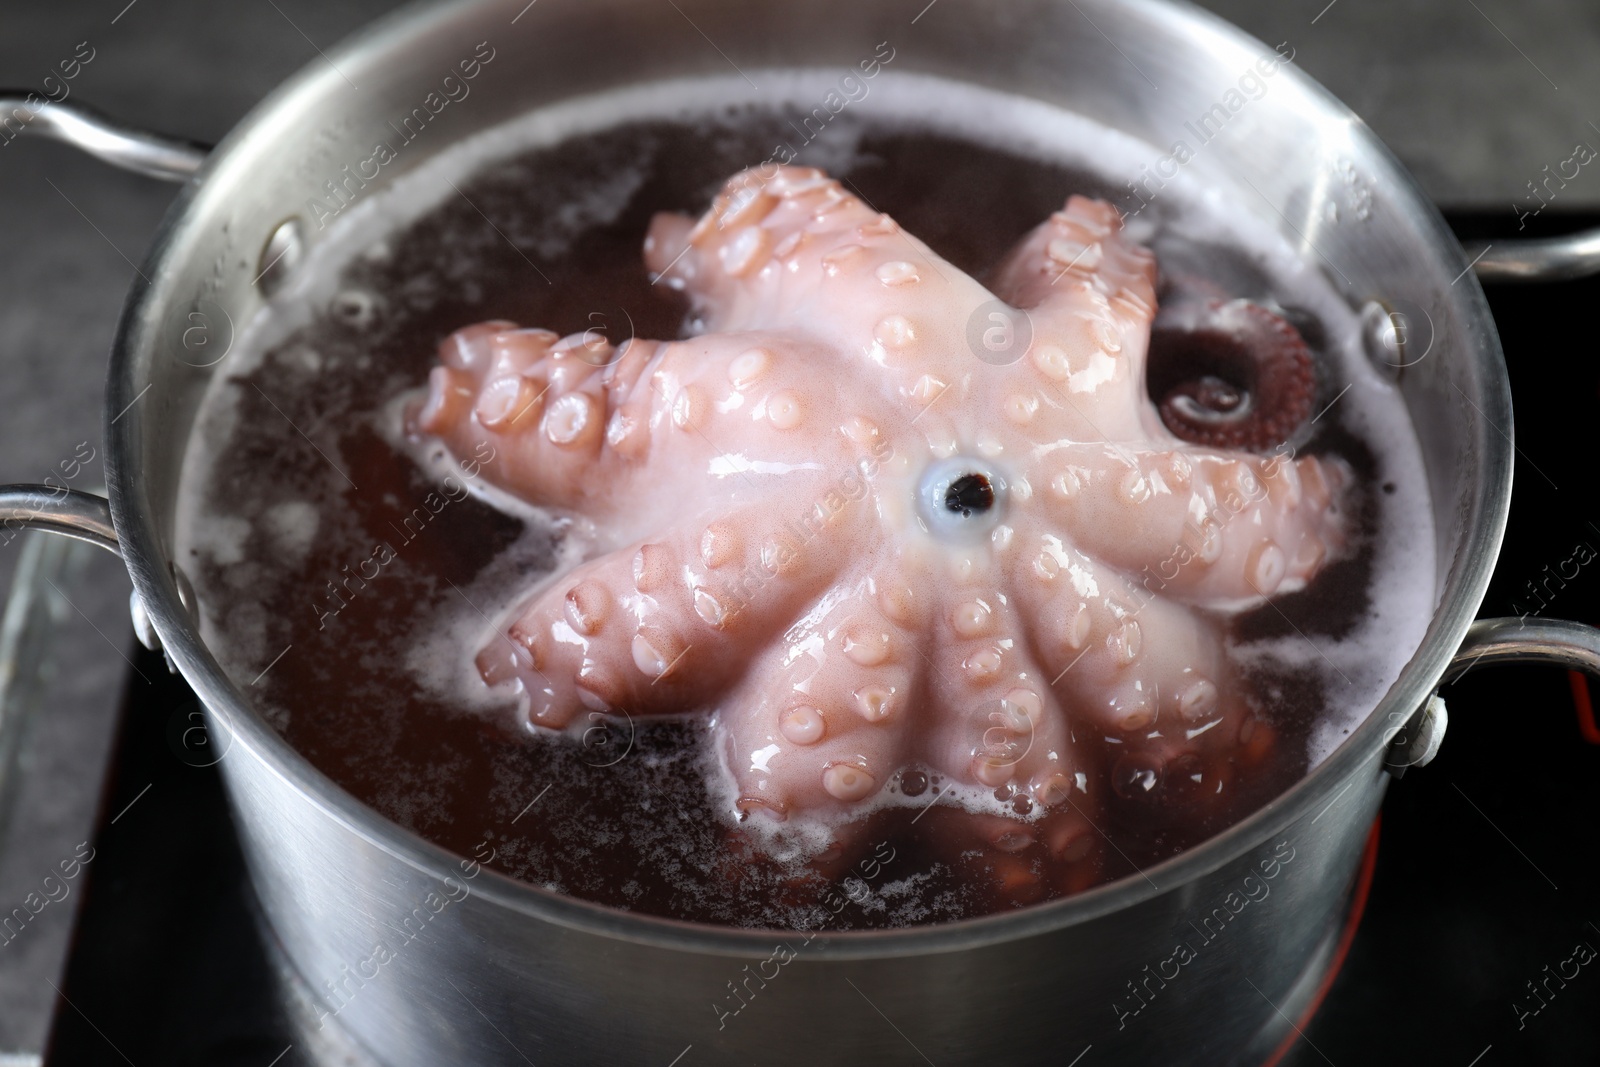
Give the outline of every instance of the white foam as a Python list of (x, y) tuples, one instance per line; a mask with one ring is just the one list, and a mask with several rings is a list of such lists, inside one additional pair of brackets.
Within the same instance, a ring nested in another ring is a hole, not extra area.
[(294, 561), (302, 560), (313, 542), (320, 523), (320, 513), (312, 502), (301, 500), (283, 502), (270, 507), (263, 517), (269, 535), (278, 549)]
[[(758, 813), (742, 820), (742, 828), (762, 842), (764, 853), (779, 862), (794, 864), (797, 869), (835, 845), (839, 828), (893, 808), (922, 811), (936, 802), (945, 807), (958, 807), (972, 814), (996, 816), (1027, 823), (1038, 822), (1049, 810), (1036, 804), (1026, 816), (1018, 813), (1009, 800), (1001, 800), (995, 788), (954, 781), (928, 768), (906, 767), (924, 772), (927, 784), (925, 792), (912, 796), (903, 792), (894, 778), (874, 795), (831, 817), (790, 818), (779, 820)], [(725, 745), (714, 745), (703, 761), (708, 788), (718, 808), (736, 819), (740, 818), (737, 802), (740, 794)], [(713, 738), (718, 734), (715, 716), (710, 731)]]

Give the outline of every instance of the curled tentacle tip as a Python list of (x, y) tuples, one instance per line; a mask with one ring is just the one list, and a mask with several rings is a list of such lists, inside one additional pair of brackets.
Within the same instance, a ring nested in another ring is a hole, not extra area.
[(1149, 393), (1168, 429), (1179, 438), (1210, 447), (1265, 452), (1288, 441), (1309, 418), (1316, 393), (1315, 363), (1306, 342), (1289, 321), (1260, 305), (1242, 299), (1181, 306), (1158, 322), (1151, 334), (1147, 378)]

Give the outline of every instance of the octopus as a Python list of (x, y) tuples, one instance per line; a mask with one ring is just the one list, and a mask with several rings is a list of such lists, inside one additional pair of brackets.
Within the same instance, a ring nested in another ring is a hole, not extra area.
[(534, 732), (570, 730), (591, 714), (665, 715), (703, 709), (737, 818), (846, 820), (888, 803), (923, 805), (944, 794), (997, 800), (964, 807), (967, 828), (1000, 853), (1040, 842), (1069, 862), (1088, 855), (1098, 812), (1158, 795), (1189, 808), (1204, 807), (1270, 754), (1275, 738), (1225, 651), (1230, 618), (1307, 584), (1347, 546), (1340, 499), (1353, 476), (1338, 458), (1297, 457), (1286, 443), (1305, 420), (1317, 387), (1314, 363), (1295, 329), (1269, 309), (1240, 300), (1191, 301), (1163, 328), (1178, 341), (1152, 348), (1157, 273), (1154, 255), (1127, 238), (1112, 205), (1074, 195), (979, 282), (818, 169), (786, 167), (735, 175), (701, 218), (657, 214), (643, 246), (654, 280), (686, 295), (691, 307), (685, 339), (612, 341), (595, 331), (567, 336), (499, 321), (470, 326), (446, 339), (408, 428), (460, 456), (491, 454), (482, 476), (514, 497), (591, 524), (596, 546), (588, 561), (531, 591), (474, 661), (485, 682), (513, 693)]

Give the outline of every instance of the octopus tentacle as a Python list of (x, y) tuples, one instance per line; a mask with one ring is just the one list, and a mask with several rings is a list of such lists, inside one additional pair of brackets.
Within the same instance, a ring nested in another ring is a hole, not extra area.
[(697, 224), (675, 215), (657, 215), (647, 242), (646, 261), (653, 271), (690, 296), (706, 331), (725, 332), (760, 328), (815, 338), (836, 352), (884, 367), (901, 408), (916, 417), (956, 384), (962, 389), (943, 406), (957, 411), (968, 388), (950, 366), (948, 338), (964, 336), (970, 314), (993, 298), (982, 286), (818, 170), (784, 167), (764, 182), (755, 171), (735, 176)]
[(1292, 323), (1261, 306), (1244, 300), (1181, 303), (1175, 312), (1164, 310), (1151, 335), (1149, 391), (1167, 428), (1183, 440), (1218, 448), (1240, 448), (1262, 453), (1289, 440), (1310, 415), (1317, 388), (1311, 351)]
[[(646, 242), (646, 265), (669, 285), (687, 292), (710, 332), (791, 326), (816, 305), (829, 281), (857, 272), (871, 256), (867, 245), (892, 236), (902, 243), (916, 241), (844, 189), (840, 182), (812, 169), (784, 167), (764, 181), (756, 170), (733, 176), (715, 199), (710, 210), (696, 222), (677, 214), (656, 215)], [(932, 255), (917, 241), (916, 252)]]
[[(863, 449), (849, 437), (871, 421), (859, 416), (833, 428), (832, 448), (820, 454), (811, 435), (827, 426), (839, 404), (836, 382), (818, 378), (810, 369), (828, 354), (811, 341), (763, 332), (711, 335), (674, 343), (632, 338), (617, 350), (597, 334), (556, 335), (499, 322), (459, 331), (441, 346), (441, 365), (431, 373), (428, 396), (408, 414), (413, 430), (442, 438), (458, 456), (491, 457), (479, 465), (488, 481), (540, 506), (571, 510), (643, 533), (681, 512), (681, 501), (657, 495), (647, 483), (656, 464), (703, 471), (727, 500), (764, 491), (760, 480), (786, 474), (817, 481), (816, 496), (827, 496), (826, 474), (843, 481)], [(865, 444), (883, 449), (876, 432)]]
[(1049, 676), (1029, 650), (1025, 623), (1013, 603), (994, 592), (975, 588), (945, 598), (946, 609), (933, 631), (939, 661), (962, 664), (959, 674), (941, 669), (929, 681), (939, 689), (942, 704), (958, 713), (944, 717), (927, 731), (924, 743), (929, 763), (954, 779), (1013, 791), (1047, 807), (1068, 790), (1080, 760), (1068, 730), (1066, 717), (1050, 690)]
[[(1027, 235), (995, 273), (994, 293), (1029, 314), (1034, 340), (1027, 353), (1035, 373), (1044, 376), (1055, 403), (1091, 427), (1077, 439), (1139, 440), (1162, 427), (1142, 398), (1147, 338), (1155, 309), (1155, 260), (1149, 251), (1123, 238), (1120, 215), (1111, 205), (1073, 195), (1063, 208)], [(1084, 406), (1093, 400), (1093, 419), (1085, 419)]]
[[(1041, 511), (1056, 530), (1069, 531), (1075, 544), (1100, 560), (1125, 570), (1147, 593), (1218, 606), (1252, 604), (1301, 587), (1345, 546), (1342, 517), (1334, 506), (1351, 477), (1341, 459), (1277, 455), (1261, 460), (1246, 456), (1179, 450), (1161, 453), (1079, 445), (1056, 451), (1038, 464), (1031, 478), (1045, 487)], [(1050, 548), (1041, 541), (1039, 566), (1048, 569)]]
[[(678, 712), (703, 692), (728, 686), (744, 671), (741, 649), (773, 640), (796, 614), (848, 564), (846, 529), (862, 517), (822, 511), (813, 515), (814, 525), (801, 526), (758, 505), (746, 505), (681, 525), (660, 535), (586, 562), (535, 597), (507, 628), (507, 634), (526, 654), (514, 657), (498, 637), (487, 645), (478, 663), (490, 684), (516, 677), (531, 696), (530, 722), (558, 728), (567, 725), (580, 707), (645, 715)], [(559, 687), (551, 679), (573, 678), (571, 687)]]
[(1055, 688), (1068, 695), (1072, 710), (1103, 732), (1129, 741), (1146, 736), (1147, 732), (1183, 724), (1185, 728), (1210, 723), (1221, 708), (1220, 695), (1232, 682), (1217, 633), (1182, 608), (1160, 599), (1141, 605), (1111, 601), (1090, 605), (1084, 654), (1074, 655), (1062, 669)]
[[(1099, 769), (1121, 800), (1143, 801), (1170, 780), (1192, 795), (1180, 810), (1189, 813), (1223, 799), (1213, 785), (1232, 779), (1238, 759), (1260, 759), (1262, 747), (1271, 743), (1270, 726), (1254, 723), (1239, 693), (1238, 678), (1226, 658), (1218, 630), (1176, 603), (1158, 598), (1142, 601), (1129, 594), (1083, 600), (1066, 591), (1042, 610), (1047, 622), (1041, 647), (1048, 668), (1060, 664), (1053, 688), (1077, 720), (1107, 740)], [(1115, 576), (1099, 574), (1107, 586), (1116, 587)]]
[(1167, 728), (1204, 733), (1217, 716), (1231, 713), (1224, 696), (1236, 688), (1216, 626), (1169, 599), (1151, 596), (1109, 568), (1073, 550), (1070, 563), (1051, 583), (1034, 582), (1019, 599), (1019, 608), (1037, 620), (1031, 634), (1044, 670), (1051, 672), (1051, 688), (1075, 718), (1126, 745)]
[(1156, 264), (1152, 253), (1122, 236), (1122, 217), (1111, 204), (1073, 194), (1062, 208), (1024, 237), (996, 271), (992, 286), (997, 295), (1041, 316), (1075, 313), (1081, 306), (1073, 294), (1086, 285), (1112, 302), (1129, 304), (1130, 317), (1153, 317), (1156, 306), (1155, 293)]
[(563, 339), (544, 329), (521, 329), (503, 320), (457, 331), (440, 345), (440, 364), (430, 374), (428, 396), (408, 414), (412, 429), (442, 438), (458, 455), (493, 455), (485, 466), (493, 480), (514, 485), (532, 498), (558, 506), (574, 506), (593, 496), (594, 470), (601, 457), (608, 400), (602, 369), (615, 355), (608, 341), (596, 334), (577, 334)]
[(739, 788), (740, 807), (782, 816), (795, 809), (843, 811), (877, 794), (902, 764), (898, 756), (915, 733), (920, 660), (914, 644), (918, 638), (882, 612), (868, 593), (868, 576), (860, 573), (829, 588), (786, 634), (786, 643), (768, 651), (753, 663), (747, 679), (731, 693), (719, 720), (725, 731), (724, 756)]

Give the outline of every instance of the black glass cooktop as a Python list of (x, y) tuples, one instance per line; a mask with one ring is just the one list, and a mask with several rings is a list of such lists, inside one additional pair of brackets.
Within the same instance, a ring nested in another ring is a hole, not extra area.
[[(1582, 691), (1558, 668), (1513, 667), (1476, 670), (1446, 692), (1452, 722), (1439, 759), (1393, 785), (1384, 804), (1376, 862), (1360, 925), (1322, 1005), (1279, 1061), (1284, 1067), (1433, 1064), (1473, 1067), (1592, 1064), (1600, 1060), (1600, 835), (1600, 737)], [(194, 697), (148, 653), (128, 690), (118, 753), (47, 1062), (52, 1067), (129, 1064), (174, 1067), (310, 1067), (274, 994), (273, 968), (253, 926), (251, 897), (216, 770), (183, 741)], [(1600, 279), (1551, 286), (1494, 288), (1489, 295), (1504, 343), (1519, 417), (1516, 486), (1509, 532), (1484, 614), (1533, 613), (1600, 624), (1600, 508), (1592, 437), (1600, 423), (1600, 367), (1591, 312), (1600, 302)], [(1462, 236), (1510, 236), (1509, 213), (1452, 219)], [(1600, 224), (1600, 218), (1533, 219), (1547, 233)]]

